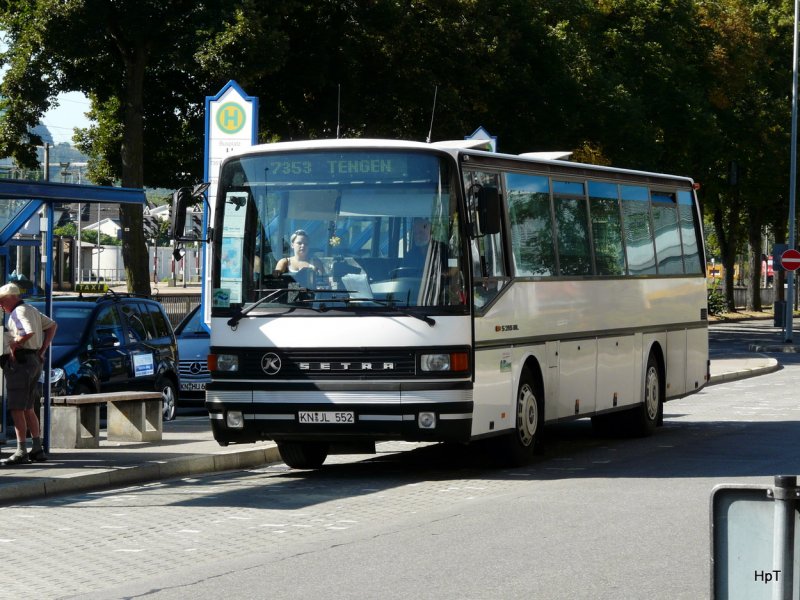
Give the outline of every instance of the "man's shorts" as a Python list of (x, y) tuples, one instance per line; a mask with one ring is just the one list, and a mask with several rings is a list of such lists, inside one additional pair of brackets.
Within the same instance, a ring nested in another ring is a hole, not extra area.
[(36, 353), (30, 353), (16, 361), (9, 361), (4, 369), (7, 395), (7, 409), (14, 410), (33, 409), (35, 400), (39, 397), (39, 386), (38, 381), (41, 373), (42, 363)]

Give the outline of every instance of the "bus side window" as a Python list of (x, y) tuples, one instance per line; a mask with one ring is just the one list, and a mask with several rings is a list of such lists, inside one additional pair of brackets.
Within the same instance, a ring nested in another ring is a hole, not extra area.
[(650, 218), (649, 192), (648, 188), (643, 186), (621, 185), (620, 189), (623, 211), (623, 223), (628, 267), (630, 275), (639, 275), (656, 274), (656, 265), (653, 233)]
[[(494, 234), (472, 237), (470, 245), (473, 285), (473, 304), (479, 309), (488, 304), (501, 290), (507, 278), (502, 236), (502, 232)], [(475, 223), (477, 218), (477, 193), (481, 186), (493, 186), (500, 189), (499, 176), (495, 173), (472, 172), (465, 172), (465, 186), (470, 215), (470, 222)]]
[(557, 233), (557, 241), (559, 265), (559, 276), (583, 276), (592, 275), (592, 256), (589, 244), (589, 233), (584, 183), (575, 181), (561, 181), (553, 180), (553, 202)]
[(556, 266), (551, 213), (549, 179), (545, 176), (511, 173), (506, 176), (512, 255), (515, 277), (538, 276), (553, 276), (556, 272)]
[(683, 274), (684, 270), (680, 234), (680, 224), (676, 196), (674, 192), (664, 192), (651, 190), (651, 209), (655, 239), (658, 274)]
[(680, 218), (681, 239), (683, 254), (685, 272), (688, 274), (698, 274), (704, 272), (698, 241), (702, 237), (695, 228), (694, 217), (695, 206), (692, 192), (687, 190), (678, 191), (678, 207)]
[(606, 276), (621, 276), (626, 274), (625, 251), (623, 240), (623, 233), (619, 201), (618, 187), (616, 183), (589, 181), (588, 184), (591, 224), (597, 275)]

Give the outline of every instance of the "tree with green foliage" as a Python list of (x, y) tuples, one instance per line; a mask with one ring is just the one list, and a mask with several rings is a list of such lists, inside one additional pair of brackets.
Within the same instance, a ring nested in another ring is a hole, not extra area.
[(748, 310), (761, 310), (760, 294), (762, 230), (769, 224), (779, 240), (785, 239), (788, 190), (789, 121), (793, 15), (788, 4), (728, 0), (719, 3), (702, 3), (700, 23), (714, 42), (705, 63), (707, 102), (714, 116), (708, 164), (704, 179), (706, 208), (712, 213), (725, 271), (725, 288), (727, 304), (733, 308), (734, 269), (737, 255), (743, 250), (746, 241), (750, 247)]
[[(92, 100), (91, 114), (98, 124), (78, 134), (78, 148), (90, 155), (89, 178), (97, 184), (120, 183), (123, 187), (174, 186), (196, 179), (202, 150), (203, 95), (235, 68), (260, 62), (260, 53), (276, 41), (269, 31), (275, 12), (251, 0), (212, 0), (201, 3), (190, 0), (163, 2), (156, 0), (11, 0), (0, 5), (0, 28), (6, 33), (7, 50), (0, 55), (0, 64), (8, 68), (0, 88), (4, 117), (0, 122), (0, 155), (13, 157), (21, 166), (36, 164), (34, 146), (42, 141), (31, 131), (60, 92), (80, 90)], [(120, 211), (128, 288), (135, 293), (150, 293), (141, 207), (123, 204)]]
[[(482, 125), (499, 138), (500, 151), (574, 150), (577, 159), (617, 166), (689, 175), (701, 183), (700, 199), (711, 220), (728, 281), (725, 287), (732, 305), (734, 258), (747, 241), (760, 258), (760, 234), (766, 225), (785, 238), (792, 11), (790, 3), (743, 0), (653, 2), (649, 0), (420, 0), (330, 1), (182, 0), (167, 3), (154, 0), (11, 0), (0, 6), (0, 28), (7, 33), (8, 48), (0, 60), (8, 69), (0, 88), (6, 117), (0, 121), (0, 153), (27, 165), (34, 163), (32, 129), (60, 91), (80, 90), (89, 96), (96, 125), (77, 134), (78, 147), (90, 156), (90, 175), (93, 182), (171, 188), (200, 179), (205, 99), (233, 78), (259, 100), (261, 141), (335, 137), (383, 137), (425, 140), (460, 138)], [(130, 290), (140, 292), (150, 290), (140, 207), (122, 207), (122, 226), (131, 232), (123, 238)], [(738, 166), (735, 186), (728, 176), (733, 161)], [(750, 275), (755, 278), (761, 261), (755, 261)]]

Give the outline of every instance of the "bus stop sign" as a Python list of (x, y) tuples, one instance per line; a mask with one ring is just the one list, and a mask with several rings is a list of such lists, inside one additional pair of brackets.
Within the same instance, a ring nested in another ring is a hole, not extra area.
[(711, 576), (711, 600), (770, 600), (788, 598), (797, 600), (800, 583), (797, 576), (800, 571), (800, 517), (797, 504), (798, 492), (796, 476), (775, 476), (775, 486), (749, 485), (718, 485), (713, 489), (711, 499)]
[(781, 263), (784, 269), (790, 271), (794, 271), (800, 268), (800, 251), (790, 248), (783, 252), (781, 256)]

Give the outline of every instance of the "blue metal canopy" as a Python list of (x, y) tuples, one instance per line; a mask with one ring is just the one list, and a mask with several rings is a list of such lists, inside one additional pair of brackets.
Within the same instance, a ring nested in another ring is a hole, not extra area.
[(44, 204), (63, 203), (92, 203), (145, 204), (145, 192), (140, 189), (82, 185), (51, 182), (35, 182), (19, 180), (0, 180), (0, 245), (6, 244), (20, 229)]

